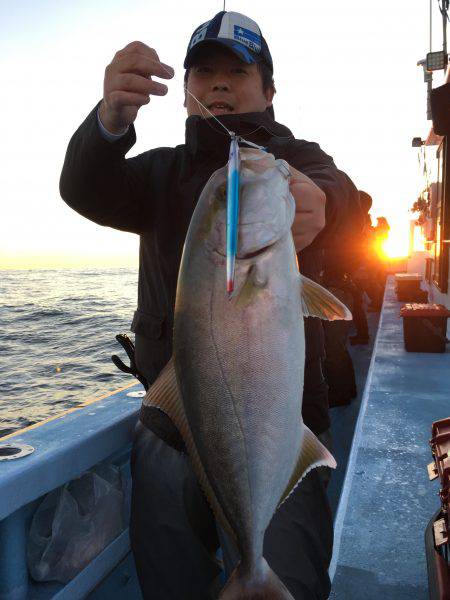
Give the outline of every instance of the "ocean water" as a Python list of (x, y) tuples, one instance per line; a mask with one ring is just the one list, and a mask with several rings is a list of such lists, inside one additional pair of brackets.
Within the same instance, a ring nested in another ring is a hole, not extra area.
[(119, 371), (111, 361), (111, 354), (118, 354), (125, 363), (129, 364), (127, 356), (115, 339), (116, 333), (125, 332), (130, 335), (129, 330), (137, 299), (137, 269), (93, 269), (79, 270), (65, 269), (61, 270), (34, 270), (0, 271), (0, 436), (57, 414), (88, 400), (107, 393), (136, 380), (131, 376)]

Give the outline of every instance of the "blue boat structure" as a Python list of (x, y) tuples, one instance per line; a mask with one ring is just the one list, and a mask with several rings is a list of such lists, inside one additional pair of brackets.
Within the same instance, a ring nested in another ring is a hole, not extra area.
[(2, 447), (8, 445), (6, 456), (13, 456), (14, 449), (26, 444), (34, 448), (34, 452), (16, 460), (0, 460), (0, 599), (6, 600), (55, 598), (59, 599), (92, 598), (141, 598), (130, 547), (127, 527), (74, 578), (66, 584), (53, 582), (37, 583), (30, 577), (27, 561), (27, 545), (31, 522), (36, 510), (48, 493), (79, 477), (94, 466), (100, 464), (113, 466), (120, 472), (123, 494), (123, 523), (127, 522), (131, 484), (129, 463), (132, 435), (137, 420), (142, 398), (142, 385), (132, 385), (20, 431), (2, 438)]

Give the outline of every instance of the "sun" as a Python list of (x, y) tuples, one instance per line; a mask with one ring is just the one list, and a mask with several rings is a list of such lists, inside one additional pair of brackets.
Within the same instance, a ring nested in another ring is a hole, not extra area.
[(403, 224), (393, 224), (389, 232), (388, 238), (380, 243), (376, 249), (380, 257), (386, 259), (394, 259), (407, 257), (409, 253), (409, 234), (408, 227)]

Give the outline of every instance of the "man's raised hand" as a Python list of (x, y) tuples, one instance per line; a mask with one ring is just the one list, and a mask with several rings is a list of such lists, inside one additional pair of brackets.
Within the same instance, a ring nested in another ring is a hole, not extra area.
[(104, 88), (103, 99), (99, 110), (100, 118), (105, 128), (112, 133), (118, 134), (124, 132), (129, 125), (134, 122), (140, 107), (150, 102), (150, 95), (164, 96), (167, 92), (167, 86), (152, 79), (152, 75), (165, 79), (171, 79), (174, 74), (173, 68), (161, 62), (155, 50), (141, 42), (135, 40), (116, 53), (112, 61), (105, 69)]
[(310, 178), (290, 165), (291, 176), (290, 183), (290, 191), (296, 203), (296, 211), (292, 228), (294, 243), (297, 252), (301, 251), (310, 244), (325, 226), (325, 217), (326, 195)]

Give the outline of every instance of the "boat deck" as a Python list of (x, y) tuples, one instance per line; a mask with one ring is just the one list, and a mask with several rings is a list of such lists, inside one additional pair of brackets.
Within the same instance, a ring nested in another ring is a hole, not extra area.
[(332, 599), (385, 600), (419, 600), (428, 598), (427, 572), (424, 539), (425, 527), (439, 506), (438, 482), (429, 482), (426, 465), (432, 461), (428, 443), (432, 422), (450, 416), (450, 350), (443, 354), (408, 353), (404, 350), (402, 321), (399, 317), (401, 303), (396, 301), (393, 280), (389, 278), (375, 344), (335, 521), (335, 548), (330, 573), (333, 580)]
[(347, 406), (333, 407), (330, 411), (332, 436), (333, 440), (333, 454), (337, 463), (337, 467), (334, 471), (327, 490), (334, 517), (337, 511), (340, 496), (345, 476), (354, 433), (360, 410), (365, 388), (366, 381), (369, 369), (380, 316), (379, 311), (367, 314), (370, 336), (369, 343), (365, 345), (349, 346), (349, 351), (353, 362), (358, 395)]

